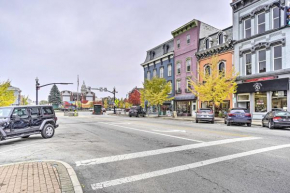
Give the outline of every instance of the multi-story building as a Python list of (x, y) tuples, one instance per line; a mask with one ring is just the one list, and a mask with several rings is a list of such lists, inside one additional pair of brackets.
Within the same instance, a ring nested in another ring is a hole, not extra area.
[(199, 43), (199, 39), (200, 39), (220, 30), (209, 25), (204, 23), (197, 20), (193, 20), (171, 32), (174, 38), (174, 43), (175, 77), (175, 97), (174, 102), (176, 111), (178, 116), (193, 116), (197, 106), (196, 100), (197, 100), (196, 96), (190, 92), (188, 88), (190, 85), (188, 79), (189, 78), (196, 81), (197, 77), (197, 60), (195, 54), (198, 50)]
[[(174, 91), (175, 87), (174, 82), (174, 40), (172, 39), (158, 46), (147, 51), (147, 54), (145, 62), (140, 65), (144, 68), (144, 79), (148, 79), (149, 80), (155, 77), (163, 78), (170, 82), (172, 86), (172, 90), (170, 94), (169, 92), (169, 97), (173, 97), (174, 95)], [(173, 101), (166, 101), (161, 108), (164, 109), (168, 110), (172, 110), (173, 105)]]
[(15, 100), (15, 102), (11, 105), (13, 106), (17, 106), (21, 104), (21, 90), (20, 89), (16, 87), (11, 86), (7, 89), (14, 92)]
[(75, 92), (66, 90), (62, 91), (61, 92), (61, 98), (63, 102), (81, 101), (95, 102), (96, 100), (96, 98), (95, 93), (87, 89), (87, 88), (84, 81), (83, 84), (81, 88), (81, 92)]
[(235, 69), (239, 72), (237, 93), (234, 98), (235, 106), (249, 108), (252, 114), (254, 119), (261, 119), (263, 115), (275, 108), (280, 108), (290, 111), (290, 106), (287, 104), (290, 99), (289, 85), (290, 67), (290, 54), (290, 29), (285, 27), (284, 12), (279, 6), (285, 6), (285, 0), (236, 0), (231, 3), (233, 11), (233, 39), (236, 41), (234, 47), (234, 61)]
[[(214, 33), (210, 35), (199, 40), (199, 50), (196, 55), (198, 62), (199, 73), (212, 73), (213, 70), (211, 66), (213, 62), (218, 62), (217, 67), (219, 72), (229, 73), (232, 72), (233, 60), (233, 43), (232, 34), (233, 32), (231, 27), (222, 30)], [(220, 111), (227, 111), (233, 107), (233, 95), (230, 95), (220, 106), (219, 108), (215, 108), (216, 114)], [(208, 108), (208, 107), (212, 108), (213, 106), (212, 102), (206, 101), (199, 101), (198, 106), (202, 108)], [(199, 80), (200, 82), (204, 81), (199, 75)], [(217, 57), (214, 60), (218, 61), (213, 61), (213, 58), (213, 57)]]

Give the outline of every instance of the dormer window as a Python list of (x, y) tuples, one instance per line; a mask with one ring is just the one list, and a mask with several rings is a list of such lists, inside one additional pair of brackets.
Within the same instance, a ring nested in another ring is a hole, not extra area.
[(220, 33), (218, 37), (219, 46), (220, 45), (224, 43), (224, 34), (222, 33)]
[(154, 59), (155, 55), (155, 52), (154, 51), (150, 51), (149, 55), (150, 53), (150, 60)]
[(210, 48), (210, 41), (211, 40), (207, 39), (205, 41), (205, 48), (208, 49)]
[(163, 46), (163, 54), (167, 54), (169, 49), (169, 45), (165, 44)]

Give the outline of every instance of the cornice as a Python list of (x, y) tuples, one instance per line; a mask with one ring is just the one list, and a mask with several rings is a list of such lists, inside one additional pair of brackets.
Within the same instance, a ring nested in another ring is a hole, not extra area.
[(195, 19), (191, 21), (175, 30), (170, 33), (174, 36), (173, 37), (179, 36), (178, 35), (183, 33), (193, 28), (197, 27), (199, 22), (197, 21), (199, 20), (195, 20)]
[(150, 64), (150, 63), (155, 62), (162, 59), (167, 57), (170, 56), (174, 56), (174, 51), (172, 51), (168, 53), (159, 57), (149, 61), (145, 63), (139, 64), (143, 67)]

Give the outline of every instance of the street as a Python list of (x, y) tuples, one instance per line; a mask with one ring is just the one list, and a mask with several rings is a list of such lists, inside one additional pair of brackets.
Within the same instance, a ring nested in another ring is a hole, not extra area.
[(59, 160), (70, 164), (76, 172), (84, 192), (98, 192), (102, 193), (125, 192), (150, 192), (154, 193), (183, 192), (289, 192), (290, 168), (290, 129), (278, 129), (272, 130), (257, 126), (250, 127), (242, 126), (227, 126), (223, 124), (194, 123), (189, 121), (179, 121), (144, 118), (111, 116), (109, 115), (93, 116), (89, 113), (80, 113), (80, 117), (65, 117), (58, 113), (58, 122), (60, 126), (56, 130), (55, 136), (50, 139), (43, 139), (40, 135), (32, 136), (27, 139), (16, 139), (0, 142), (0, 163), (5, 164), (26, 161)]

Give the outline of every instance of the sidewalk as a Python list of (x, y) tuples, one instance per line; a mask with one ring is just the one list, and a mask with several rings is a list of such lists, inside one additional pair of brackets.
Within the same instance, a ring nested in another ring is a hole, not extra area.
[[(157, 115), (150, 115), (148, 116), (147, 114), (146, 118), (164, 119), (170, 120), (183, 121), (195, 121), (195, 118), (193, 117), (179, 117), (175, 118), (166, 116), (162, 116), (158, 117)], [(261, 126), (261, 120), (252, 120), (252, 125), (259, 126)], [(222, 118), (216, 117), (215, 119), (215, 123), (224, 123), (224, 118)], [(126, 114), (110, 114), (108, 115), (117, 116), (128, 116), (128, 114), (124, 115)]]
[(27, 162), (19, 163), (4, 165), (0, 166), (0, 192), (3, 193), (58, 193), (64, 192), (71, 193), (82, 193), (81, 187), (73, 169), (67, 164), (63, 162), (53, 161), (41, 161), (37, 162)]

